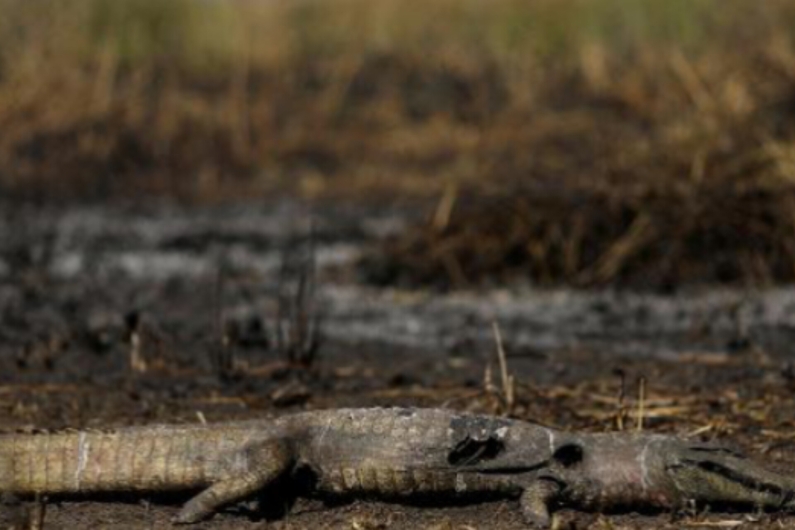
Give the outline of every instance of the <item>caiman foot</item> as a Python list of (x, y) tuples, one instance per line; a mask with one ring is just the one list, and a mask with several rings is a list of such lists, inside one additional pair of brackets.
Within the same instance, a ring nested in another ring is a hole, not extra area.
[(532, 528), (549, 528), (551, 525), (551, 518), (549, 508), (550, 505), (560, 493), (562, 486), (556, 479), (552, 478), (541, 477), (525, 489), (520, 498), (520, 505), (525, 522)]
[(277, 478), (289, 468), (291, 461), (283, 444), (278, 442), (271, 442), (255, 448), (250, 448), (248, 453), (250, 471), (215, 483), (188, 501), (172, 520), (173, 524), (193, 524), (208, 518), (225, 505), (244, 500), (263, 488)]
[(269, 478), (254, 473), (250, 473), (245, 475), (216, 483), (189, 500), (172, 520), (173, 524), (193, 524), (208, 518), (225, 505), (245, 499), (260, 489), (268, 482)]

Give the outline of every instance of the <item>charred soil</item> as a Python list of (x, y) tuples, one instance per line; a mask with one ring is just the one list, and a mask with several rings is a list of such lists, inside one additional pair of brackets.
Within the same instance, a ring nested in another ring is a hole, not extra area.
[[(507, 404), (488, 319), (466, 314), (467, 300), (437, 293), (392, 292), (385, 309), (378, 306), (378, 294), (353, 282), (355, 256), (340, 249), (365, 245), (371, 225), (385, 226), (388, 216), (360, 211), (350, 218), (321, 209), (319, 223), (316, 252), (320, 326), (314, 358), (291, 357), (285, 346), (307, 344), (278, 338), (279, 296), (292, 277), (280, 266), (266, 267), (287, 246), (298, 210), (266, 204), (244, 210), (149, 208), (145, 210), (80, 207), (6, 207), (2, 231), (0, 298), (0, 421), (6, 430), (100, 427), (158, 422), (199, 422), (270, 416), (308, 408), (383, 405), (445, 406), (490, 413), (507, 413), (562, 428), (592, 430), (639, 429), (725, 439), (782, 465), (794, 464), (795, 382), (787, 319), (789, 291), (748, 301), (740, 308), (720, 298), (699, 313), (682, 313), (681, 338), (645, 337), (666, 348), (634, 351), (609, 346), (644, 341), (643, 313), (669, 312), (665, 297), (641, 303), (627, 294), (588, 299), (578, 317), (554, 317), (552, 294), (538, 294), (550, 327), (532, 332), (560, 334), (591, 319), (611, 323), (596, 343), (585, 325), (578, 341), (537, 343), (521, 338), (533, 317), (501, 317), (509, 372), (515, 378), (514, 403)], [(197, 528), (522, 528), (521, 520), (513, 500), (466, 506), (411, 506), (365, 501), (330, 506), (301, 499), (287, 516), (274, 521), (244, 506), (232, 508)], [(164, 528), (184, 498), (120, 498), (44, 499), (44, 527)], [(792, 518), (780, 515), (692, 513), (606, 516), (567, 511), (559, 515), (565, 528), (675, 528), (710, 525), (756, 528), (790, 527)], [(417, 341), (391, 339), (392, 309), (405, 303), (410, 298), (409, 312), (439, 326), (442, 341), (420, 328), (403, 332)], [(9, 524), (26, 525), (43, 513), (35, 504), (10, 502), (4, 512)], [(483, 292), (471, 294), (474, 307), (490, 303)], [(509, 297), (500, 306), (529, 304)], [(759, 316), (781, 314), (778, 325)], [(206, 227), (212, 227), (224, 237), (210, 238)], [(661, 316), (658, 325), (673, 326)]]

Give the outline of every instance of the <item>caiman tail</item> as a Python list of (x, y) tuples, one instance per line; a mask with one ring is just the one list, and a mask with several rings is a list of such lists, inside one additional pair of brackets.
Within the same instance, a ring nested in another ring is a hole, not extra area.
[(46, 493), (50, 494), (107, 491), (181, 490), (199, 488), (234, 472), (235, 468), (246, 464), (240, 461), (240, 445), (246, 441), (247, 433), (239, 431), (226, 432), (194, 426), (151, 426), (107, 431), (79, 431), (33, 434), (0, 434), (0, 491), (25, 494)]

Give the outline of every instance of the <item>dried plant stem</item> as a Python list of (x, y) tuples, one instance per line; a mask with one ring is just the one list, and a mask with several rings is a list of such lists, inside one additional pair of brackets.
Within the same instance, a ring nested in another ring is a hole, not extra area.
[(497, 350), (498, 358), (500, 369), (502, 388), (506, 409), (506, 413), (510, 413), (513, 408), (515, 400), (514, 383), (514, 378), (508, 371), (506, 356), (503, 346), (502, 339), (498, 324), (495, 320), (492, 324)]
[(621, 382), (617, 399), (617, 409), (615, 418), (617, 430), (622, 431), (624, 430), (624, 417), (626, 413), (624, 405), (625, 391), (625, 375), (623, 370), (619, 370), (620, 382)]
[(130, 334), (130, 367), (134, 373), (146, 373), (148, 366), (141, 349), (141, 334), (136, 330)]
[(646, 385), (646, 381), (645, 377), (640, 377), (639, 382), (638, 410), (637, 417), (637, 431), (639, 432), (643, 430), (644, 413), (645, 403)]

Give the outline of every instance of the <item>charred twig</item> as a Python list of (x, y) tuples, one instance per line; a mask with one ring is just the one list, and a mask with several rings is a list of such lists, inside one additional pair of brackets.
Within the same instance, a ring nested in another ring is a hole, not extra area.
[(646, 379), (642, 375), (639, 379), (638, 404), (638, 409), (636, 423), (637, 431), (640, 432), (643, 430), (643, 426), (646, 392)]
[(315, 237), (313, 227), (309, 238), (308, 247), (304, 253), (296, 253), (298, 257), (286, 251), (284, 252), (280, 274), (276, 330), (276, 339), (277, 349), (290, 365), (306, 369), (311, 367), (315, 361), (320, 341), (320, 316), (317, 297), (316, 272)]
[(224, 266), (219, 266), (214, 287), (213, 303), (214, 315), (214, 323), (217, 341), (212, 348), (212, 363), (215, 371), (222, 379), (226, 379), (232, 376), (235, 372), (235, 360), (231, 334), (224, 322), (223, 298), (226, 276)]
[(626, 416), (626, 409), (624, 404), (626, 391), (626, 375), (624, 371), (619, 368), (614, 371), (620, 378), (620, 386), (616, 402), (616, 406), (615, 421), (617, 430), (622, 431), (624, 430), (624, 420)]

